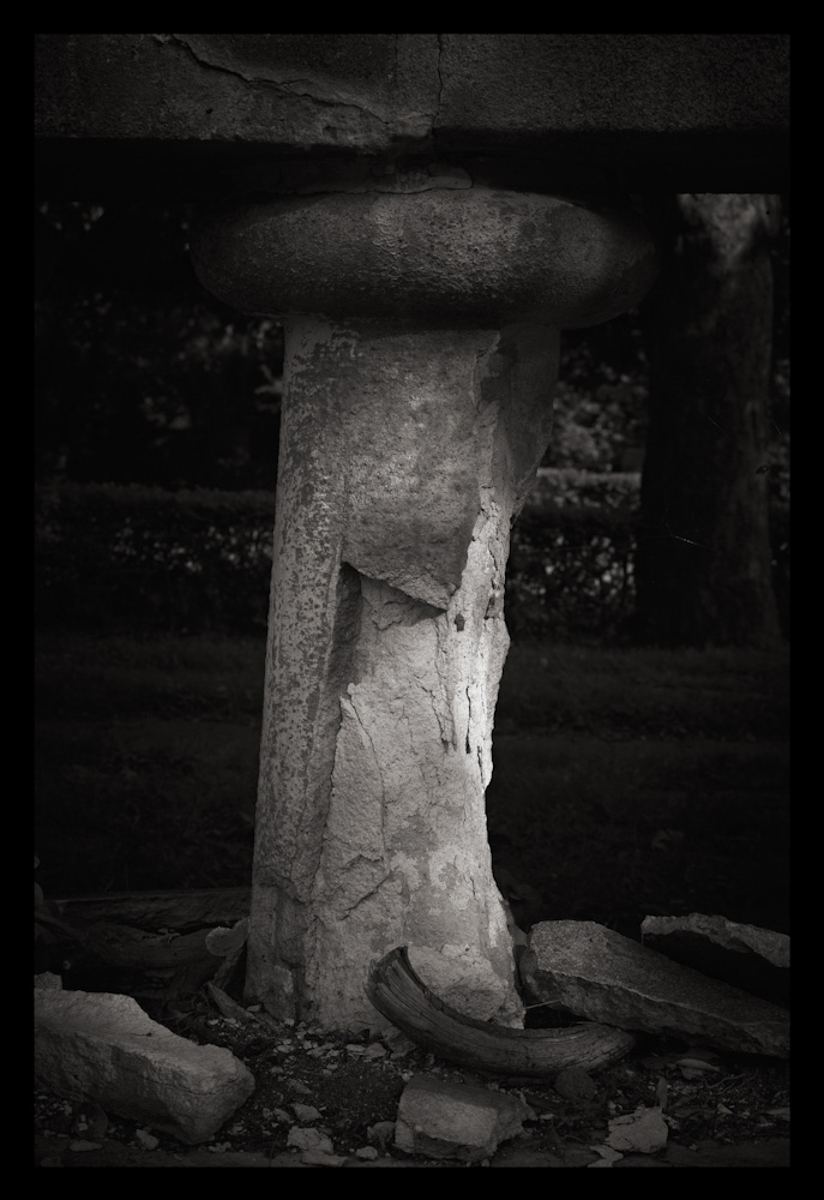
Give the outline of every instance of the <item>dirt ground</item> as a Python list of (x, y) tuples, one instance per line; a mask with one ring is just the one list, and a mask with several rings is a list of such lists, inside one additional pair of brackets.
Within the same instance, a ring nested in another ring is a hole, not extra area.
[[(487, 799), (492, 859), (513, 885), (505, 892), (520, 925), (555, 919), (594, 920), (635, 938), (644, 915), (704, 912), (789, 933), (787, 665), (785, 655), (608, 653), (600, 650), (523, 648), (510, 654), (512, 671), (503, 680), (495, 737), (496, 769)], [(789, 1166), (789, 1080), (787, 1063), (723, 1053), (702, 1058), (697, 1048), (648, 1038), (576, 1095), (562, 1094), (552, 1085), (473, 1077), (398, 1039), (328, 1035), (300, 1026), (275, 1027), (260, 1012), (239, 1023), (220, 1014), (202, 992), (170, 1010), (144, 994), (135, 996), (151, 1016), (185, 1037), (229, 1047), (255, 1075), (256, 1091), (209, 1143), (196, 1149), (97, 1109), (41, 1094), (35, 1100), (35, 1166), (305, 1166), (294, 1129), (314, 1129), (333, 1144), (325, 1166), (466, 1166), (463, 1162), (405, 1155), (394, 1146), (394, 1124), (404, 1083), (419, 1073), (522, 1094), (534, 1113), (521, 1136), (503, 1144), (483, 1166), (616, 1167)], [(215, 639), (146, 643), (61, 637), (43, 640), (38, 652), (38, 877), (48, 897), (151, 888), (213, 888), (246, 885), (250, 874), (262, 659), (257, 644)], [(667, 1144), (653, 1152), (609, 1151), (610, 1123), (642, 1108), (662, 1110)]]
[[(186, 1011), (165, 1015), (163, 1023), (187, 1038), (228, 1048), (248, 1066), (257, 1081), (253, 1095), (207, 1144), (194, 1149), (165, 1134), (106, 1113), (94, 1105), (74, 1103), (42, 1092), (35, 1097), (35, 1167), (306, 1166), (303, 1151), (294, 1145), (296, 1128), (313, 1129), (332, 1142), (332, 1155), (312, 1165), (355, 1167), (468, 1166), (622, 1167), (789, 1166), (789, 1066), (777, 1060), (721, 1053), (643, 1036), (627, 1058), (592, 1077), (557, 1089), (549, 1082), (498, 1080), (455, 1068), (412, 1044), (404, 1035), (377, 1038), (322, 1034), (302, 1026), (279, 1025), (258, 1010), (245, 1021), (223, 1017), (200, 994)], [(401, 1092), (412, 1076), (422, 1074), (519, 1095), (530, 1106), (535, 1118), (525, 1122), (523, 1134), (502, 1144), (491, 1158), (477, 1164), (405, 1154), (394, 1146), (394, 1124)], [(651, 1153), (610, 1150), (611, 1121), (652, 1108), (660, 1109), (667, 1127), (666, 1146)], [(156, 1019), (163, 1016), (159, 1005), (144, 998), (140, 1002)]]

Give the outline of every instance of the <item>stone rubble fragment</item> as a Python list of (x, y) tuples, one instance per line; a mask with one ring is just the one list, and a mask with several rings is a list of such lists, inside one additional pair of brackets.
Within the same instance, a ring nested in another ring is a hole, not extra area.
[(303, 1152), (301, 1156), (301, 1162), (306, 1165), (312, 1166), (331, 1167), (342, 1167), (347, 1161), (346, 1157), (338, 1156), (319, 1149), (311, 1149)]
[(395, 1135), (395, 1146), (407, 1153), (442, 1159), (455, 1158), (468, 1162), (479, 1162), (491, 1156), (500, 1143), (522, 1132), (523, 1121), (536, 1119), (534, 1112), (521, 1100), (502, 1092), (448, 1082), (426, 1075), (415, 1075), (406, 1085), (399, 1104)]
[(135, 1132), (135, 1141), (142, 1149), (151, 1151), (156, 1150), (159, 1145), (159, 1139), (145, 1129), (137, 1129)]
[(381, 1150), (385, 1150), (388, 1144), (393, 1140), (395, 1131), (395, 1122), (389, 1121), (381, 1121), (367, 1127), (367, 1135), (370, 1142), (377, 1145)]
[(522, 975), (530, 1003), (550, 1003), (578, 1016), (620, 1028), (684, 1038), (694, 1038), (722, 1049), (785, 1058), (789, 1056), (789, 1015), (786, 1010), (713, 979), (708, 978), (594, 922), (558, 921), (538, 924), (530, 933), (530, 949), (521, 966)]
[(321, 1153), (330, 1155), (334, 1153), (334, 1147), (330, 1138), (316, 1129), (293, 1127), (287, 1137), (287, 1146), (294, 1147), (304, 1151), (317, 1151)]
[(651, 1154), (663, 1149), (667, 1145), (668, 1128), (660, 1108), (656, 1107), (647, 1108), (642, 1105), (632, 1113), (617, 1117), (609, 1121), (609, 1132), (605, 1143), (615, 1151)]
[(661, 916), (646, 916), (641, 924), (642, 944), (677, 962), (766, 1000), (789, 1007), (790, 990), (790, 937), (781, 933), (731, 921), (722, 916), (693, 913), (683, 917)]
[(598, 1160), (587, 1164), (588, 1169), (601, 1168), (611, 1168), (615, 1163), (623, 1158), (623, 1154), (607, 1146), (598, 1146), (591, 1149), (600, 1156)]
[(76, 1101), (93, 1101), (112, 1113), (166, 1132), (191, 1145), (208, 1140), (252, 1093), (256, 1082), (249, 1069), (226, 1049), (213, 1046), (197, 1046), (151, 1020), (132, 998), (123, 995), (35, 989), (35, 1083), (39, 1088)]
[(296, 1120), (303, 1122), (317, 1121), (322, 1120), (322, 1115), (316, 1107), (299, 1103), (293, 1103), (292, 1106)]

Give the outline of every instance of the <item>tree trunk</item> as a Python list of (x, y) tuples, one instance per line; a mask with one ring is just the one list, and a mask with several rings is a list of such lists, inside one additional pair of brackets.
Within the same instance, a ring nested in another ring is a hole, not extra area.
[(666, 203), (663, 215), (669, 242), (668, 262), (641, 312), (650, 372), (650, 422), (641, 493), (642, 515), (636, 564), (639, 632), (643, 639), (666, 645), (768, 645), (778, 637), (778, 623), (772, 586), (765, 465), (772, 335), (772, 274), (768, 243), (777, 228), (779, 198), (753, 194), (681, 194)]

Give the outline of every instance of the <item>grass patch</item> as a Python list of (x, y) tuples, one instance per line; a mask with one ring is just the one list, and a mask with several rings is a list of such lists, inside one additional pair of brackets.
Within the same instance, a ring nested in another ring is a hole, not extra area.
[[(486, 799), (494, 859), (540, 895), (525, 919), (589, 918), (633, 934), (645, 913), (713, 912), (788, 932), (788, 655), (733, 651), (669, 652), (538, 645), (513, 645), (502, 681), (494, 742), (495, 773)], [(42, 864), (38, 877), (48, 896), (127, 890), (242, 885), (250, 880), (264, 657), (264, 639), (208, 636), (148, 639), (48, 633), (36, 637), (37, 852)]]
[(702, 735), (721, 741), (789, 736), (788, 653), (728, 650), (676, 651), (563, 645), (550, 647), (540, 643), (513, 644), (507, 661), (500, 690), (497, 729), (507, 733), (512, 725), (520, 729), (575, 729), (603, 733), (662, 736)]

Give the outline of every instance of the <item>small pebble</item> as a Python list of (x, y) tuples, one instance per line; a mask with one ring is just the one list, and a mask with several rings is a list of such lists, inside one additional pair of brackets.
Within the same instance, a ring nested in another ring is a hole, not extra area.
[(306, 1150), (301, 1156), (301, 1162), (307, 1165), (319, 1166), (338, 1167), (342, 1166), (346, 1163), (346, 1158), (338, 1156), (318, 1150)]
[(360, 1159), (367, 1160), (374, 1160), (379, 1157), (377, 1149), (372, 1146), (364, 1146), (359, 1148), (355, 1152), (355, 1156)]
[(322, 1114), (315, 1106), (298, 1103), (292, 1105), (296, 1120), (303, 1122), (308, 1122), (322, 1120)]
[(367, 1128), (367, 1135), (370, 1141), (377, 1144), (381, 1149), (385, 1149), (388, 1143), (394, 1138), (395, 1128), (395, 1123), (390, 1121), (381, 1121)]
[(290, 1129), (287, 1139), (287, 1146), (296, 1148), (305, 1151), (320, 1151), (325, 1154), (331, 1155), (335, 1152), (332, 1141), (318, 1130), (310, 1128), (300, 1128), (295, 1126)]
[(143, 1129), (137, 1129), (135, 1133), (135, 1141), (139, 1144), (142, 1149), (149, 1150), (155, 1150), (159, 1144), (159, 1139), (148, 1131)]

